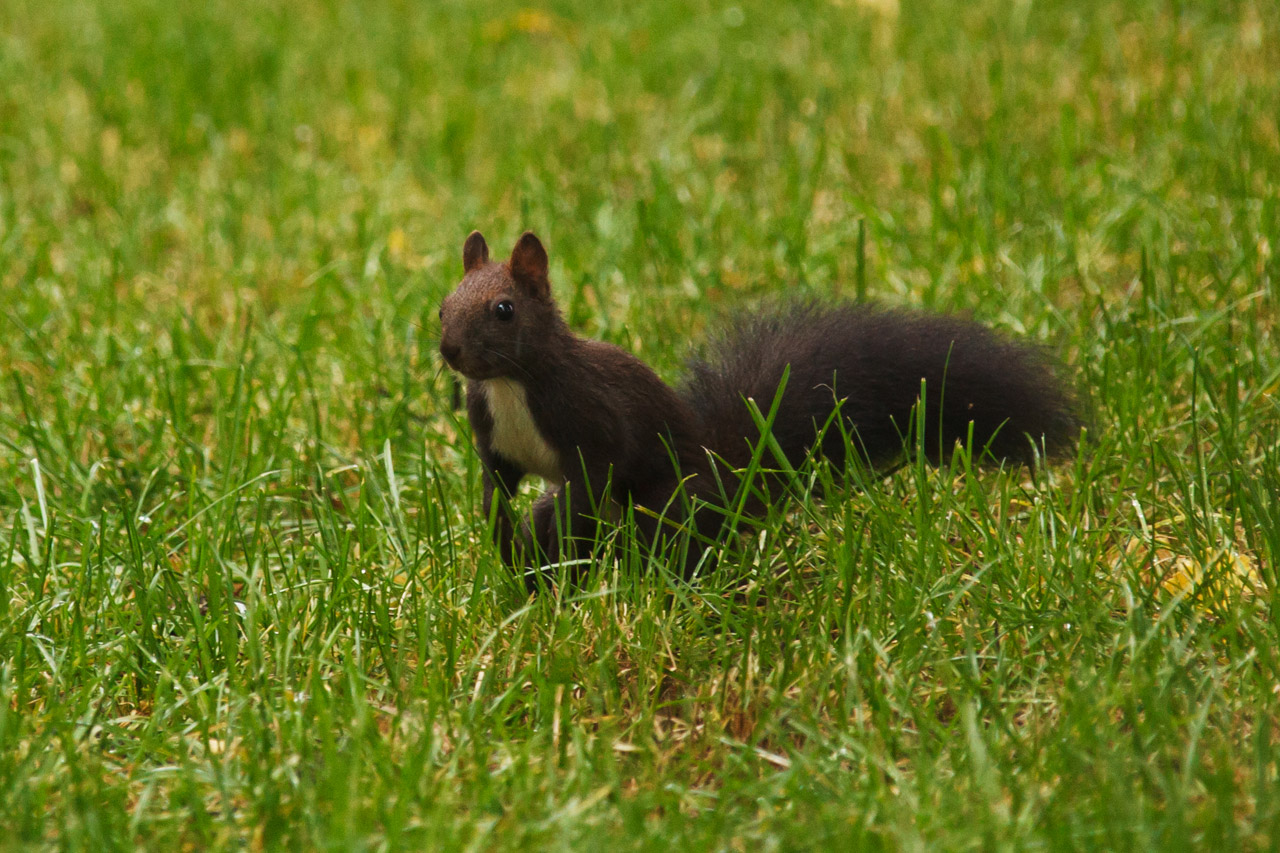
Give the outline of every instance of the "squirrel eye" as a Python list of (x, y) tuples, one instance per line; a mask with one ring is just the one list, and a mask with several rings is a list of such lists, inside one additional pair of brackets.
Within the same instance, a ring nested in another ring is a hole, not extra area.
[(509, 321), (514, 317), (515, 311), (514, 306), (510, 300), (501, 300), (494, 306), (493, 311), (495, 317), (501, 321)]

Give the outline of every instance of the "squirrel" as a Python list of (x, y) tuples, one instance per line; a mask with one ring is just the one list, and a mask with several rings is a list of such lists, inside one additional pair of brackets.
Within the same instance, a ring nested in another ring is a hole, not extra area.
[[(636, 529), (650, 547), (665, 547), (685, 530), (682, 572), (696, 574), (707, 545), (722, 537), (730, 518), (763, 514), (768, 508), (770, 483), (743, 483), (738, 474), (754, 461), (798, 467), (811, 457), (822, 457), (841, 472), (848, 463), (875, 472), (904, 459), (915, 446), (910, 437), (917, 423), (925, 429), (918, 445), (934, 464), (957, 442), (968, 443), (982, 459), (1030, 464), (1069, 453), (1082, 425), (1075, 398), (1052, 363), (1036, 347), (1012, 341), (975, 322), (943, 315), (846, 303), (798, 302), (746, 318), (716, 338), (689, 366), (689, 375), (678, 390), (665, 383), (647, 364), (619, 347), (577, 336), (567, 325), (552, 295), (546, 250), (532, 231), (522, 234), (506, 262), (491, 261), (486, 241), (477, 230), (463, 244), (464, 278), (440, 306), (440, 353), (449, 367), (466, 378), (466, 408), (483, 469), (483, 507), (504, 563), (523, 570), (532, 589), (548, 567), (581, 555), (584, 544), (598, 541), (597, 524), (619, 508), (631, 507)], [(523, 521), (511, 506), (522, 478), (533, 474), (550, 484)], [(768, 459), (762, 454), (761, 412), (771, 415)], [(923, 394), (923, 416), (915, 418)]]

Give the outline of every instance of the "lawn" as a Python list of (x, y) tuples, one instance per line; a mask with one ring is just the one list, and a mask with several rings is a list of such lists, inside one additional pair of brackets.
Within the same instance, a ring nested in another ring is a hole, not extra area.
[[(1266, 849), (1280, 842), (1280, 11), (1273, 2), (1122, 0), (870, 0), (629, 3), (367, 0), (5, 0), (0, 11), (0, 847), (88, 849), (1189, 849)], [(554, 288), (574, 328), (633, 350), (668, 378), (724, 313), (789, 292), (960, 312), (1042, 344), (1067, 365), (1090, 413), (1078, 457), (1041, 470), (909, 465), (885, 479), (812, 497), (828, 471), (799, 471), (795, 495), (692, 586), (626, 552), (598, 564), (583, 587), (528, 598), (488, 545), (469, 430), (437, 351), (437, 305), (460, 277), (462, 239), (475, 227), (502, 253), (529, 227), (548, 245)]]

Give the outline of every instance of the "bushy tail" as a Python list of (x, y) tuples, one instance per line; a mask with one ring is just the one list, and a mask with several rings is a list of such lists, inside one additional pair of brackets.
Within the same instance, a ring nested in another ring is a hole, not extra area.
[[(792, 466), (802, 462), (815, 443), (818, 428), (827, 423), (837, 403), (860, 462), (875, 468), (894, 463), (915, 445), (916, 407), (924, 381), (923, 443), (926, 454), (934, 462), (957, 442), (972, 440), (975, 454), (1031, 464), (1039, 453), (1058, 456), (1072, 449), (1081, 424), (1074, 397), (1049, 360), (1036, 347), (1012, 341), (974, 322), (951, 317), (862, 306), (802, 303), (768, 315), (745, 318), (708, 346), (705, 356), (692, 362), (682, 395), (702, 418), (710, 448), (735, 467), (745, 467), (760, 433), (743, 398), (750, 398), (767, 414), (788, 364), (791, 369), (772, 432)], [(824, 436), (820, 453), (837, 466), (845, 464), (846, 443), (841, 429), (833, 423)]]

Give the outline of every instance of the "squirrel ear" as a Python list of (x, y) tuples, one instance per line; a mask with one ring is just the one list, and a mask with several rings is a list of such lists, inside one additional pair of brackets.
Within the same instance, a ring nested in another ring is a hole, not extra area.
[(542, 297), (549, 295), (548, 267), (548, 256), (539, 239), (530, 231), (526, 231), (518, 240), (512, 252), (510, 263), (511, 274), (520, 283), (531, 286), (535, 295)]
[(489, 253), (487, 243), (478, 230), (472, 232), (465, 242), (463, 250), (464, 272), (469, 272), (489, 261)]

